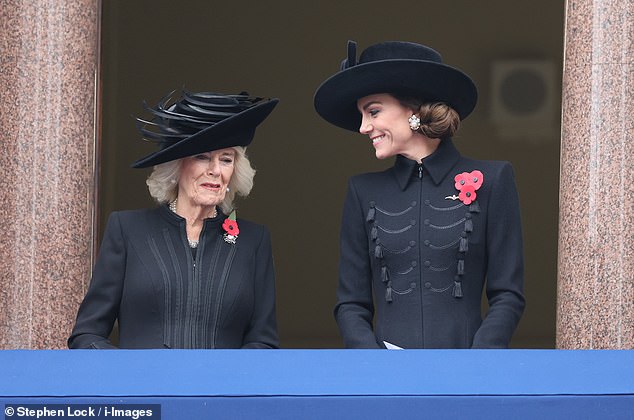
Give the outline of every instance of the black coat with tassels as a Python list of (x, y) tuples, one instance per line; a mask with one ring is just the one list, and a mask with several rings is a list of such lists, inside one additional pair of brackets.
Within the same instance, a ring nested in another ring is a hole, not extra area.
[[(525, 302), (523, 292), (523, 248), (519, 204), (512, 167), (508, 162), (475, 160), (462, 157), (450, 140), (443, 140), (435, 152), (420, 163), (398, 156), (393, 167), (383, 172), (363, 174), (351, 178), (344, 206), (341, 234), (340, 275), (335, 316), (347, 348), (385, 348), (384, 341), (405, 348), (506, 348), (523, 312)], [(459, 199), (454, 177), (460, 173), (478, 171), (483, 174), (483, 181), (476, 193), (476, 200), (466, 205)], [(485, 287), (489, 308), (483, 320), (481, 314), (482, 294)]]

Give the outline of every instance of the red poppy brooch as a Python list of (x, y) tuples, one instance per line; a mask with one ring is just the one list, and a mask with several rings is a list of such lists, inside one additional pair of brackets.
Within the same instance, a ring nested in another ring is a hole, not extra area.
[(455, 184), (455, 188), (459, 191), (458, 195), (453, 195), (445, 197), (445, 199), (457, 200), (458, 199), (466, 205), (470, 205), (477, 197), (476, 191), (483, 185), (483, 175), (479, 170), (475, 170), (469, 173), (464, 172), (455, 176), (454, 178)]
[(232, 211), (228, 218), (224, 220), (222, 227), (225, 232), (223, 236), (226, 243), (235, 244), (238, 237), (239, 231), (238, 225), (236, 219), (236, 212)]

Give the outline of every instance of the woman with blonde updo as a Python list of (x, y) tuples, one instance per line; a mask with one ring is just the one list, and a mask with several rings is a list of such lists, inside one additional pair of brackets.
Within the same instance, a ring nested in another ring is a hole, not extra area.
[[(512, 167), (508, 162), (474, 160), (462, 156), (451, 141), (462, 120), (472, 112), (477, 100), (477, 90), (472, 80), (463, 72), (442, 62), (440, 54), (428, 46), (407, 42), (383, 42), (364, 49), (357, 62), (356, 43), (349, 41), (347, 57), (338, 71), (317, 89), (314, 100), (315, 109), (325, 120), (339, 127), (368, 136), (378, 159), (395, 158), (394, 166), (383, 172), (361, 174), (350, 179), (343, 212), (340, 241), (340, 272), (335, 317), (347, 348), (507, 348), (525, 305), (523, 290), (523, 250), (519, 204)], [(481, 317), (481, 302), (484, 291), (488, 300), (488, 311)]]

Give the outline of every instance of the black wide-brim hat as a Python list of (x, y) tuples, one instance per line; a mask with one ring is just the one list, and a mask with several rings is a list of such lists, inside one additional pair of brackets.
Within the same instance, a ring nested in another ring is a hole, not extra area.
[(208, 92), (192, 93), (183, 91), (179, 99), (173, 99), (173, 91), (152, 108), (145, 105), (145, 109), (154, 117), (147, 119), (137, 118), (137, 126), (145, 140), (155, 142), (162, 146), (160, 150), (144, 157), (132, 164), (132, 168), (143, 168), (202, 153), (237, 146), (248, 146), (254, 138), (256, 127), (265, 120), (279, 101), (277, 98), (267, 99), (249, 96), (246, 92), (236, 95), (227, 95)]
[(388, 93), (421, 100), (425, 102), (442, 102), (453, 108), (459, 115), (461, 120), (467, 117), (473, 110), (477, 101), (477, 89), (472, 79), (463, 72), (442, 62), (441, 54), (429, 47), (411, 42), (392, 41), (375, 44), (365, 49), (361, 54), (357, 63), (356, 56), (356, 43), (348, 40), (348, 57), (342, 62), (340, 71), (323, 82), (316, 91), (314, 98), (314, 106), (318, 114), (333, 125), (352, 131), (358, 131), (361, 123), (361, 115), (357, 108), (357, 100), (372, 94)]

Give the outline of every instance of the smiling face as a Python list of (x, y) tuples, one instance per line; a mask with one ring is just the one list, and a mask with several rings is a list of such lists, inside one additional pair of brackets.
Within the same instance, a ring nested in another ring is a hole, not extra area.
[(403, 105), (390, 94), (374, 94), (362, 98), (357, 101), (357, 107), (362, 116), (362, 120), (359, 132), (369, 136), (375, 149), (377, 159), (383, 159), (400, 154), (408, 157), (415, 156), (417, 161), (420, 157), (418, 150), (422, 147), (423, 136), (419, 133), (411, 130), (408, 120), (415, 112)]
[(223, 201), (230, 181), (234, 171), (236, 152), (233, 148), (226, 148), (183, 158), (179, 180), (178, 203), (188, 207), (195, 207), (212, 209)]

